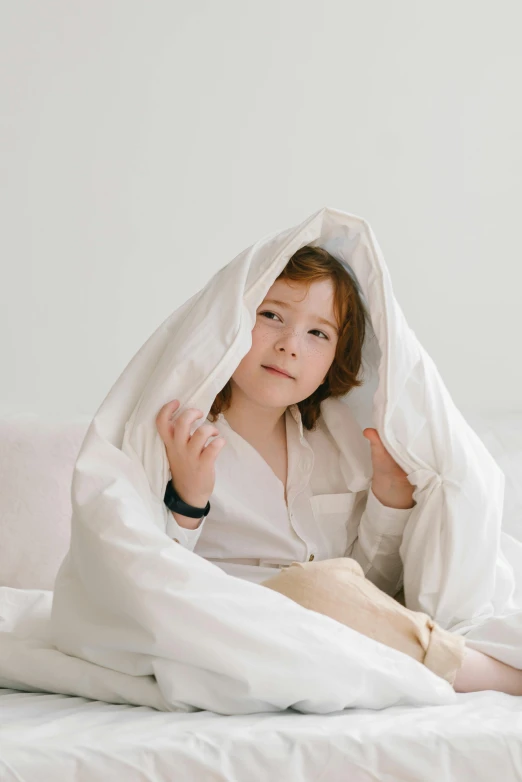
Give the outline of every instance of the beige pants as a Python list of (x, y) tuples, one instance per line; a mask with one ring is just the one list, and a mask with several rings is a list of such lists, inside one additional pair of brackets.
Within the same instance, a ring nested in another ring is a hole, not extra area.
[(326, 615), (369, 637), (409, 655), (452, 684), (464, 658), (465, 648), (464, 638), (442, 629), (427, 614), (410, 610), (379, 589), (364, 576), (361, 566), (351, 558), (336, 558), (314, 562), (295, 562), (266, 581), (262, 585), (279, 592), (305, 607)]

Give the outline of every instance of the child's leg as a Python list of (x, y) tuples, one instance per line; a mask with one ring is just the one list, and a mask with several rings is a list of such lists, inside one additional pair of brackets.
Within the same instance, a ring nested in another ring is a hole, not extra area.
[(412, 656), (452, 684), (457, 692), (495, 690), (515, 695), (522, 695), (522, 671), (512, 667), (466, 646), (464, 637), (443, 630), (426, 614), (409, 610), (367, 580), (357, 562), (348, 557), (309, 563), (295, 563), (262, 584), (285, 595), (307, 608), (327, 615), (378, 641)]
[(469, 647), (466, 647), (462, 666), (457, 672), (453, 685), (456, 692), (470, 692), (486, 690), (495, 690), (514, 695), (522, 695), (522, 671), (517, 669)]
[(360, 566), (355, 560), (348, 558), (338, 558), (316, 562), (294, 563), (263, 583), (263, 585), (281, 593), (307, 608), (324, 614), (375, 640), (409, 655), (452, 684), (464, 658), (465, 642), (461, 636), (443, 630), (426, 614), (409, 610), (366, 579)]

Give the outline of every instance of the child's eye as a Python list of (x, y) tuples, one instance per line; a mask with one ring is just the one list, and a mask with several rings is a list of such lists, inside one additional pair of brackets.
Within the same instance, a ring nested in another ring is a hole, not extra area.
[[(258, 314), (264, 316), (268, 316), (272, 315), (276, 317), (276, 318), (280, 318), (276, 314), (270, 311), (264, 311)], [(323, 332), (319, 330), (315, 329), (311, 331), (313, 332), (317, 332), (317, 333), (322, 335), (325, 339), (329, 340), (329, 337)], [(273, 318), (269, 318), (267, 319), (271, 319)]]
[(275, 317), (279, 317), (274, 313), (269, 311), (265, 311), (258, 314), (265, 316), (266, 315), (275, 315)]

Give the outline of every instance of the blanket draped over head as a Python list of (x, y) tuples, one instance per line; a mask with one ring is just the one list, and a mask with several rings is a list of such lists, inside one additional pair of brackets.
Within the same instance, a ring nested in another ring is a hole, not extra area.
[[(324, 714), (350, 707), (382, 708), (392, 704), (447, 703), (456, 697), (450, 685), (413, 659), (262, 586), (227, 575), (219, 567), (177, 544), (166, 533), (169, 512), (162, 500), (170, 474), (165, 448), (154, 423), (159, 409), (173, 398), (181, 401), (177, 415), (189, 407), (200, 408), (206, 418), (213, 401), (250, 348), (257, 307), (296, 250), (308, 244), (326, 248), (355, 277), (371, 320), (363, 348), (364, 384), (341, 399), (327, 398), (320, 407), (324, 421), (339, 447), (341, 468), (351, 492), (371, 486), (370, 446), (361, 433), (366, 426), (375, 427), (388, 451), (413, 483), (415, 505), (406, 526), (401, 549), (405, 601), (408, 608), (426, 612), (446, 629), (465, 634), (474, 646), (522, 669), (522, 599), (512, 571), (521, 546), (501, 531), (504, 475), (484, 445), (456, 408), (434, 364), (410, 328), (394, 296), (387, 266), (369, 224), (357, 216), (324, 207), (299, 225), (262, 238), (218, 271), (207, 284), (166, 319), (133, 357), (92, 419), (75, 465), (72, 486), (73, 515), (70, 549), (56, 579), (51, 618), (52, 640), (58, 650), (116, 673), (127, 682), (128, 702), (140, 702), (138, 683), (146, 678), (157, 690), (156, 707), (168, 710), (208, 709), (225, 715), (287, 709)], [(511, 563), (500, 545), (506, 540)]]

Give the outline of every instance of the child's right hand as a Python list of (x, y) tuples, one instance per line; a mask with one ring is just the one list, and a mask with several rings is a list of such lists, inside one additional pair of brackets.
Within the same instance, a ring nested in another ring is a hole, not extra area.
[(189, 432), (194, 421), (203, 416), (202, 411), (194, 408), (186, 409), (173, 423), (171, 419), (180, 404), (179, 400), (172, 400), (161, 408), (156, 418), (157, 429), (165, 445), (172, 476), (172, 482), (176, 491), (184, 502), (195, 507), (205, 507), (213, 491), (215, 482), (215, 461), (226, 441), (222, 435), (216, 438), (207, 447), (203, 447), (209, 438), (219, 434), (219, 430), (213, 424), (201, 424), (190, 437)]

